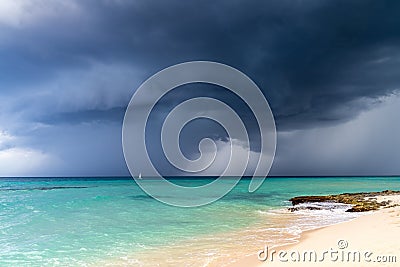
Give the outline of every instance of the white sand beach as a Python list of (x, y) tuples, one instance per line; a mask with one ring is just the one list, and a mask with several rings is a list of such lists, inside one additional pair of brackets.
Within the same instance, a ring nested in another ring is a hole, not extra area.
[[(252, 255), (236, 262), (230, 267), (249, 266), (259, 267), (272, 266), (399, 266), (400, 258), (400, 206), (397, 206), (366, 213), (367, 214), (351, 221), (309, 231), (303, 233), (298, 243), (286, 246), (272, 248), (268, 248), (268, 257), (263, 253), (259, 255), (265, 258), (265, 261), (259, 260), (256, 252)], [(391, 196), (377, 196), (378, 202), (391, 200), (391, 204), (400, 204), (400, 195), (395, 195)], [(272, 246), (275, 244), (267, 244), (266, 245)], [(315, 256), (318, 258), (315, 263)]]

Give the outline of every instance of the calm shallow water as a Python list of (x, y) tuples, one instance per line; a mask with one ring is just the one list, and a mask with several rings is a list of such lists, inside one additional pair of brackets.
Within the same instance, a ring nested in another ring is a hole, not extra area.
[[(400, 190), (400, 177), (382, 178), (365, 177), (359, 178), (331, 178), (270, 178), (265, 181), (261, 188), (254, 193), (247, 193), (249, 179), (242, 179), (232, 192), (222, 199), (212, 204), (197, 208), (180, 208), (168, 206), (150, 198), (130, 179), (78, 179), (6, 178), (0, 179), (0, 266), (19, 266), (23, 265), (36, 266), (50, 265), (77, 266), (104, 263), (115, 263), (153, 266), (157, 262), (160, 266), (175, 265), (183, 266), (192, 264), (201, 265), (220, 257), (231, 258), (238, 256), (237, 247), (246, 247), (249, 253), (267, 242), (277, 244), (296, 238), (302, 230), (350, 219), (357, 215), (346, 213), (342, 210), (292, 214), (285, 211), (284, 207), (290, 204), (287, 200), (293, 196), (315, 194), (329, 194), (346, 192), (377, 191), (389, 189)], [(207, 179), (200, 180), (182, 179), (178, 183), (194, 185), (207, 183)]]

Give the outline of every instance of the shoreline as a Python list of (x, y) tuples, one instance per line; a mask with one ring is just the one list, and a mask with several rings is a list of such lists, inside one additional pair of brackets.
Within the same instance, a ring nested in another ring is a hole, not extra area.
[[(254, 267), (277, 266), (370, 266), (396, 266), (400, 261), (400, 223), (400, 206), (395, 206), (368, 212), (359, 217), (352, 220), (302, 232), (297, 242), (289, 245), (272, 246), (260, 248), (260, 250), (268, 251), (267, 258), (265, 253), (260, 253), (261, 257), (267, 260), (264, 261), (259, 260), (257, 256), (258, 252), (239, 260), (227, 266), (232, 267), (239, 267), (243, 266)], [(400, 204), (400, 194), (389, 196), (378, 196), (378, 200), (386, 201), (389, 200), (394, 204)], [(279, 258), (280, 251), (284, 251), (280, 255), (284, 257)], [(312, 258), (309, 262), (310, 256), (312, 252)], [(297, 262), (299, 254), (301, 259)], [(339, 257), (336, 261), (336, 255)]]
[[(80, 181), (58, 180), (23, 180), (3, 181), (0, 185), (4, 190), (0, 200), (3, 205), (3, 222), (1, 226), (4, 234), (1, 239), (0, 265), (23, 265), (38, 266), (59, 264), (63, 265), (167, 267), (184, 266), (227, 266), (259, 251), (265, 244), (272, 245), (292, 244), (304, 239), (305, 231), (350, 220), (366, 213), (352, 212), (344, 212), (352, 206), (335, 203), (317, 203), (296, 205), (299, 209), (291, 212), (289, 199), (298, 196), (305, 196), (365, 192), (400, 190), (400, 177), (396, 179), (371, 178), (367, 179), (305, 178), (288, 181), (284, 179), (267, 179), (260, 190), (255, 194), (248, 194), (249, 181), (240, 181), (233, 191), (224, 199), (213, 204), (194, 209), (181, 209), (161, 204), (145, 194), (135, 183), (124, 181), (84, 180)], [(29, 190), (33, 188), (58, 188), (67, 186), (58, 190)], [(384, 224), (378, 228), (384, 229)], [(256, 259), (255, 265), (260, 264)]]
[[(144, 251), (117, 258), (110, 259), (105, 262), (101, 262), (102, 265), (107, 266), (177, 266), (175, 261), (179, 259), (181, 266), (225, 267), (236, 263), (238, 259), (246, 258), (254, 251), (259, 250), (266, 241), (281, 244), (278, 246), (288, 246), (296, 244), (304, 232), (313, 231), (330, 225), (325, 224), (312, 226), (313, 228), (306, 230), (309, 225), (303, 225), (302, 234), (286, 231), (279, 236), (270, 236), (271, 233), (276, 235), (279, 228), (287, 230), (306, 218), (304, 214), (292, 213), (287, 207), (274, 209), (277, 213), (272, 217), (275, 223), (274, 225), (279, 227), (272, 230), (260, 224), (264, 219), (260, 217), (260, 222), (249, 227), (236, 229), (237, 230), (213, 234), (206, 234), (191, 240), (187, 239), (170, 246), (162, 248), (156, 248), (153, 252), (157, 253), (149, 253), (150, 251)], [(208, 248), (206, 253), (200, 248)], [(217, 241), (225, 240), (223, 243)], [(267, 213), (274, 213), (271, 210)], [(336, 221), (334, 224), (341, 223)], [(100, 265), (95, 263), (93, 266)], [(247, 266), (247, 264), (239, 266)], [(236, 249), (241, 246), (241, 249)], [(317, 216), (324, 216), (320, 214)], [(352, 218), (345, 221), (352, 220)]]
[[(317, 201), (313, 203), (306, 202), (293, 206), (298, 209), (286, 208), (286, 212), (281, 213), (278, 208), (276, 214), (274, 226), (286, 227), (281, 229), (285, 232), (293, 227), (301, 229), (298, 233), (291, 233), (292, 237), (286, 236), (286, 241), (273, 238), (266, 232), (269, 228), (260, 224), (254, 227), (213, 235), (207, 235), (190, 241), (190, 239), (165, 248), (157, 249), (157, 256), (152, 253), (142, 253), (108, 261), (105, 266), (119, 266), (124, 265), (135, 266), (143, 264), (147, 266), (175, 266), (178, 259), (183, 266), (197, 266), (190, 264), (198, 264), (198, 266), (211, 267), (215, 266), (222, 267), (237, 267), (286, 266), (290, 265), (309, 266), (309, 262), (303, 265), (296, 263), (270, 261), (271, 257), (264, 262), (257, 259), (257, 253), (264, 245), (268, 245), (269, 251), (273, 250), (277, 253), (281, 250), (301, 249), (308, 250), (319, 248), (333, 249), (337, 244), (337, 240), (329, 239), (322, 234), (324, 242), (320, 242), (321, 236), (320, 231), (337, 232), (345, 232), (342, 230), (331, 230), (340, 227), (345, 227), (347, 232), (353, 228), (361, 228), (357, 226), (341, 226), (344, 225), (353, 224), (363, 218), (377, 214), (382, 210), (387, 211), (392, 209), (391, 205), (400, 203), (400, 196), (399, 192), (390, 191), (389, 195), (384, 192), (360, 193), (351, 193), (350, 196), (356, 196), (358, 202), (361, 193), (363, 196), (362, 201), (366, 203), (368, 207), (376, 207), (375, 202), (385, 202), (385, 205), (380, 205), (381, 210), (377, 211), (355, 212), (343, 212), (351, 209), (352, 205), (335, 202), (322, 203)], [(307, 228), (307, 222), (323, 222), (324, 217), (333, 215), (342, 218), (338, 221), (327, 224), (318, 224), (311, 228)], [(308, 247), (303, 246), (310, 240), (312, 244)], [(348, 193), (332, 196), (344, 196), (348, 197)], [(318, 266), (326, 266), (328, 262), (323, 262)], [(228, 245), (220, 240), (230, 240)], [(344, 266), (336, 261), (334, 266)], [(330, 212), (341, 210), (338, 214)], [(373, 200), (369, 195), (373, 193)], [(351, 213), (355, 217), (348, 217)], [(369, 194), (365, 199), (364, 194)], [(279, 227), (274, 229), (275, 233)]]
[[(275, 240), (266, 232), (269, 228), (261, 224), (257, 226), (225, 233), (204, 236), (200, 238), (180, 242), (175, 245), (159, 249), (150, 253), (133, 254), (103, 262), (103, 266), (145, 266), (176, 266), (176, 260), (180, 261), (181, 266), (232, 267), (293, 266), (366, 266), (397, 266), (392, 263), (387, 264), (368, 262), (346, 262), (330, 261), (323, 252), (335, 250), (339, 253), (359, 250), (364, 253), (368, 249), (376, 255), (391, 256), (396, 256), (397, 264), (400, 260), (400, 245), (395, 244), (400, 238), (400, 205), (400, 192), (388, 191), (383, 192), (361, 193), (350, 193), (359, 200), (362, 194), (362, 201), (368, 204), (364, 207), (373, 208), (379, 203), (379, 209), (362, 212), (343, 212), (352, 209), (351, 205), (338, 202), (333, 203), (307, 202), (294, 205), (297, 209), (286, 208), (286, 212), (282, 213), (278, 212), (276, 217), (268, 217), (277, 219), (289, 228), (280, 228), (284, 231), (289, 229), (294, 225), (299, 226), (308, 221), (317, 221), (324, 216), (333, 216), (332, 210), (341, 209), (340, 216), (343, 220), (327, 224), (322, 224), (313, 228), (304, 228), (297, 234), (283, 242), (283, 240)], [(299, 256), (308, 251), (315, 251), (317, 262), (294, 262), (287, 259), (283, 263), (277, 255), (282, 250), (288, 253), (294, 250), (299, 251)], [(257, 253), (262, 249), (268, 251), (268, 256), (264, 261), (260, 261), (257, 257)], [(338, 249), (338, 240), (342, 240), (348, 245), (349, 251)], [(388, 244), (382, 247), (367, 243)], [(348, 193), (330, 196), (348, 196)], [(346, 217), (345, 214), (352, 214), (356, 217)], [(391, 228), (386, 227), (382, 231), (382, 226), (390, 225)], [(220, 240), (229, 240), (227, 244)], [(319, 262), (322, 254), (324, 260)], [(372, 245), (365, 248), (365, 244)], [(361, 204), (357, 201), (354, 205)], [(364, 194), (369, 194), (365, 198)], [(267, 250), (264, 245), (268, 245)], [(394, 251), (389, 250), (394, 247)], [(276, 221), (273, 225), (277, 226)]]

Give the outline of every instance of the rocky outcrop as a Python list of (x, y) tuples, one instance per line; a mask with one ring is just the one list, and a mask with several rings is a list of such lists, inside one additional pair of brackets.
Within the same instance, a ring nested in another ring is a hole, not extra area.
[[(400, 194), (400, 191), (385, 190), (380, 192), (373, 192), (351, 193), (345, 193), (336, 195), (316, 196), (300, 196), (289, 199), (291, 200), (293, 206), (300, 204), (306, 203), (325, 202), (331, 202), (336, 203), (349, 204), (353, 207), (345, 211), (350, 212), (363, 212), (367, 211), (376, 210), (383, 207), (387, 207), (391, 206), (390, 201), (386, 201), (378, 202), (376, 196), (382, 196), (395, 195)], [(298, 209), (293, 208), (289, 208), (289, 210), (294, 211)]]

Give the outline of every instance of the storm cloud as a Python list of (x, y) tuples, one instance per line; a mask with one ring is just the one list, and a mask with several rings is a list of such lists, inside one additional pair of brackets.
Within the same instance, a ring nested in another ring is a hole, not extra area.
[[(36, 156), (41, 161), (28, 170), (34, 175), (128, 175), (122, 155), (121, 140), (121, 127), (124, 111), (133, 93), (142, 82), (156, 72), (170, 65), (191, 60), (209, 60), (228, 64), (244, 72), (257, 83), (268, 100), (276, 120), (278, 132), (278, 151), (272, 173), (280, 175), (398, 173), (395, 162), (382, 160), (366, 171), (363, 166), (369, 163), (365, 150), (379, 154), (381, 158), (394, 158), (396, 154), (387, 147), (396, 139), (397, 130), (387, 130), (388, 125), (398, 125), (398, 117), (392, 114), (400, 87), (400, 15), (400, 3), (393, 1), (157, 1), (94, 0), (78, 1), (30, 1), (21, 0), (0, 2), (0, 131), (1, 157), (16, 158), (14, 151)], [(377, 120), (375, 114), (381, 114), (379, 120), (386, 122), (380, 130), (387, 137), (377, 142), (378, 134), (369, 136), (361, 146), (365, 147), (345, 158), (354, 164), (346, 164), (338, 159), (355, 143), (347, 143), (348, 137), (343, 134), (358, 124), (368, 132)], [(200, 92), (193, 89), (177, 95), (164, 105), (169, 108), (176, 102)], [(224, 98), (224, 94), (211, 89), (201, 89), (202, 93)], [(210, 123), (205, 134), (215, 130), (220, 141), (225, 137)], [(2, 175), (26, 174), (21, 166)], [(335, 147), (329, 146), (331, 138), (335, 138)], [(247, 109), (237, 111), (246, 117)], [(257, 141), (253, 141), (254, 151), (257, 151)], [(249, 128), (253, 127), (250, 119)]]

